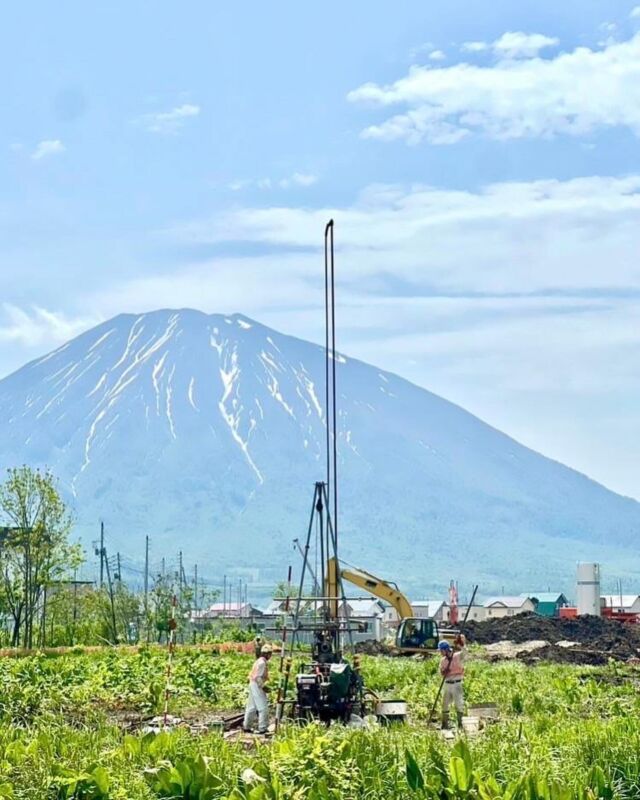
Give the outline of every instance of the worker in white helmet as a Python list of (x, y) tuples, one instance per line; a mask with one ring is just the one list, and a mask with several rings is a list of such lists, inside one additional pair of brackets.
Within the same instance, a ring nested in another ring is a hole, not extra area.
[(263, 735), (268, 732), (269, 718), (269, 705), (268, 698), (266, 693), (269, 675), (268, 670), (268, 663), (272, 656), (272, 647), (267, 643), (261, 646), (260, 656), (255, 661), (248, 677), (249, 683), (249, 690), (242, 730), (252, 733), (256, 715), (258, 719), (258, 733)]
[(451, 703), (455, 706), (457, 717), (458, 727), (461, 728), (464, 711), (464, 699), (463, 686), (465, 653), (464, 648), (466, 643), (463, 635), (459, 633), (454, 643), (455, 649), (446, 641), (440, 641), (438, 648), (442, 656), (440, 667), (440, 673), (443, 677), (444, 683), (442, 715), (442, 729), (448, 728), (449, 720), (449, 710)]

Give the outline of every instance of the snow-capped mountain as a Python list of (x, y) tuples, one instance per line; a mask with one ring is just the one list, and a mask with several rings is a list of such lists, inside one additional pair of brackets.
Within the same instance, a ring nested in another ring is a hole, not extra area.
[[(0, 465), (36, 464), (49, 466), (59, 476), (85, 542), (95, 539), (99, 519), (105, 519), (110, 545), (132, 556), (141, 556), (145, 534), (151, 535), (154, 554), (172, 556), (180, 549), (209, 574), (254, 574), (264, 586), (283, 578), (287, 563), (300, 563), (291, 541), (306, 534), (314, 481), (324, 478), (324, 353), (320, 347), (276, 332), (241, 315), (207, 315), (193, 310), (159, 311), (142, 315), (122, 315), (96, 327), (0, 381)], [(611, 492), (582, 475), (528, 449), (454, 405), (397, 376), (341, 355), (337, 364), (342, 553), (346, 559), (392, 579), (413, 593), (441, 590), (451, 577), (464, 582), (479, 581), (485, 591), (572, 586), (575, 560), (600, 559), (613, 576), (630, 575), (640, 567), (635, 545), (640, 524), (640, 504)]]

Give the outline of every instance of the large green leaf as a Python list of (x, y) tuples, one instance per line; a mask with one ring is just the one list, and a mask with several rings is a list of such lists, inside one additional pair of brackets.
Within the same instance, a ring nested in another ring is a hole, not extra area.
[(472, 783), (472, 774), (468, 771), (463, 759), (458, 756), (452, 756), (449, 763), (449, 777), (451, 788), (460, 796), (466, 795), (470, 790)]
[(425, 784), (423, 774), (414, 756), (409, 750), (405, 750), (406, 777), (410, 788), (414, 791), (418, 791), (423, 789)]
[(99, 793), (97, 796), (103, 795), (106, 799), (109, 793), (110, 783), (108, 774), (105, 768), (101, 766), (96, 766), (91, 773), (91, 777)]

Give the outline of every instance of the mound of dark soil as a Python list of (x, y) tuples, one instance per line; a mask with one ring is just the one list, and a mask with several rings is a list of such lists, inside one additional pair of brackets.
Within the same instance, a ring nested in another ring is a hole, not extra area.
[(542, 661), (566, 664), (573, 664), (597, 666), (603, 666), (607, 664), (612, 655), (601, 651), (577, 647), (565, 648), (550, 644), (545, 647), (529, 652), (523, 652), (517, 656), (518, 660), (531, 665), (535, 664)]
[(368, 655), (395, 655), (394, 648), (382, 642), (374, 640), (365, 640), (367, 641), (357, 642), (354, 648), (356, 653)]
[[(587, 651), (619, 659), (637, 658), (640, 654), (640, 626), (604, 618), (585, 616), (574, 619), (564, 619), (548, 618), (529, 613), (515, 616), (468, 623), (465, 631), (468, 641), (483, 644), (489, 644), (507, 640), (519, 643), (535, 640), (546, 640), (556, 657), (549, 659), (572, 663), (591, 663)], [(565, 648), (553, 646), (562, 641), (578, 642), (580, 646), (576, 648)], [(529, 659), (540, 658), (543, 651), (537, 650), (530, 654)], [(581, 654), (583, 661), (579, 660)]]
[(533, 640), (545, 640), (553, 643), (570, 640), (586, 644), (593, 644), (597, 642), (608, 642), (612, 643), (627, 642), (640, 648), (640, 626), (599, 617), (585, 616), (572, 619), (546, 618), (533, 613), (527, 613), (511, 617), (497, 618), (480, 622), (468, 622), (465, 627), (465, 633), (468, 641), (483, 644), (488, 644), (500, 641), (508, 640), (520, 643)]

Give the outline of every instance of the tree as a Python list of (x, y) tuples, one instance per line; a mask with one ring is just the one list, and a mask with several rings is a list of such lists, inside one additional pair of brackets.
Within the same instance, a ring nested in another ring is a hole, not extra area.
[(146, 621), (146, 628), (148, 631), (155, 629), (158, 643), (162, 642), (163, 637), (168, 640), (169, 630), (169, 624), (172, 614), (172, 604), (175, 593), (175, 585), (172, 577), (168, 575), (158, 574), (153, 581), (150, 593), (148, 611), (148, 618)]
[(12, 645), (32, 648), (34, 641), (34, 623), (47, 586), (60, 579), (78, 566), (82, 560), (80, 547), (70, 543), (68, 538), (72, 523), (71, 517), (57, 489), (55, 478), (50, 472), (24, 467), (9, 469), (6, 481), (0, 485), (0, 524), (7, 527), (0, 551), (0, 586), (5, 606), (13, 620)]
[(292, 585), (286, 581), (279, 581), (274, 589), (273, 596), (274, 599), (284, 599), (288, 597), (292, 597), (294, 593), (294, 589)]

